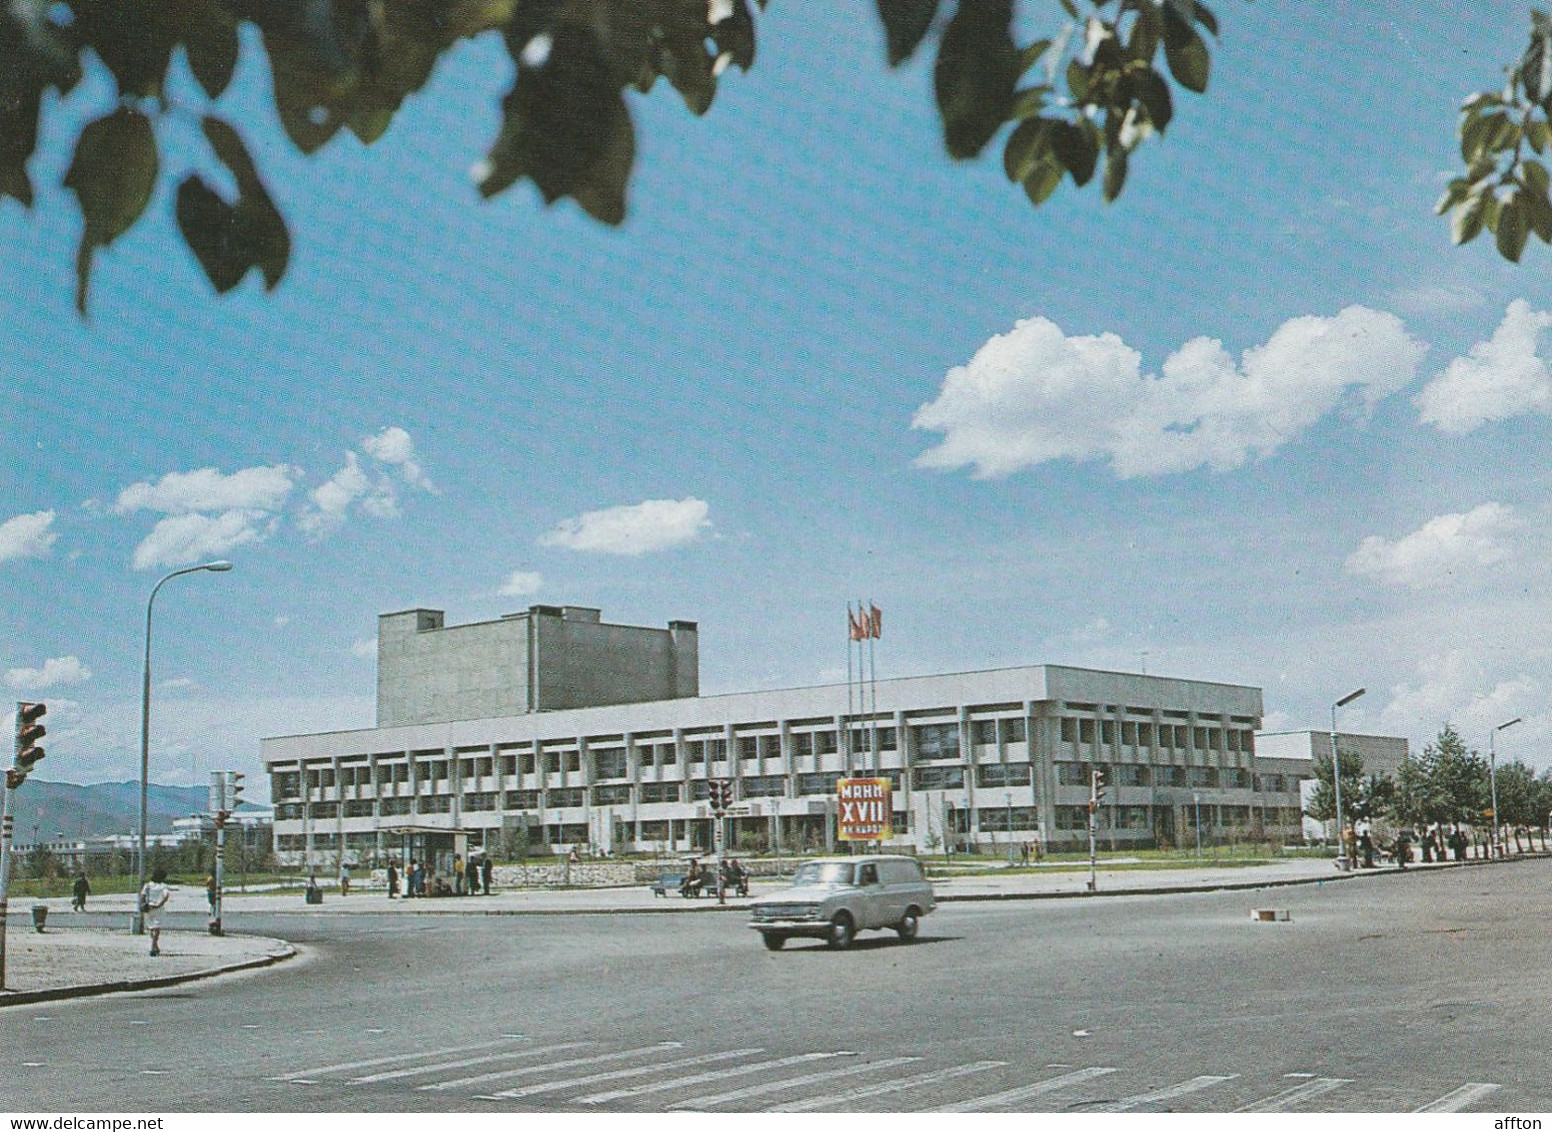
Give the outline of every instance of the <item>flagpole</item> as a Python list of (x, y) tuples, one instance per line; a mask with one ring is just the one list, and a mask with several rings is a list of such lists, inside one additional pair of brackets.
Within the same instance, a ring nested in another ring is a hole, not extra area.
[[(847, 711), (842, 730), (842, 742), (849, 744), (850, 740), (849, 730), (853, 704), (852, 649), (852, 641), (855, 635), (853, 630), (854, 624), (851, 604), (848, 600), (847, 609), (848, 624), (847, 634)], [(843, 753), (849, 761), (849, 750)]]
[(878, 631), (872, 620), (871, 610), (874, 608), (870, 600), (870, 631), (868, 639), (869, 656), (871, 665), (872, 719), (872, 734), (871, 745), (873, 753), (875, 773), (881, 769), (881, 753), (878, 748), (877, 735), (878, 722), (876, 655), (874, 643), (878, 636)]

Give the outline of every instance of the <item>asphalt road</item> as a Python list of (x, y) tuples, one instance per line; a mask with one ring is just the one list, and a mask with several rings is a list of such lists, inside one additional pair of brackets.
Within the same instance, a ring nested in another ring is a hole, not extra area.
[[(262, 915), (228, 927), (292, 939), (308, 954), (279, 968), (152, 993), (15, 1008), (0, 1015), (0, 1110), (41, 1112), (314, 1111), (749, 1111), (808, 1107), (828, 1111), (1240, 1111), (1552, 1111), (1552, 1075), (1543, 1045), (1552, 1003), (1545, 948), (1552, 862), (1536, 861), (1255, 892), (948, 905), (925, 919), (920, 941), (903, 946), (890, 934), (865, 935), (846, 953), (799, 941), (769, 954), (739, 915), (440, 917)], [(1288, 908), (1292, 922), (1252, 923), (1251, 907)]]

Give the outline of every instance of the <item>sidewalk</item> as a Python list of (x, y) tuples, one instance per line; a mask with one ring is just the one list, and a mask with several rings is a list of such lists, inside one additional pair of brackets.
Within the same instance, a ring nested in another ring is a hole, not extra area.
[(54, 925), (55, 913), (50, 911), (50, 924), (41, 935), (34, 930), (29, 916), (8, 915), (5, 986), (0, 992), (0, 1007), (86, 995), (166, 986), (227, 972), (270, 965), (296, 955), (295, 949), (283, 940), (243, 935), (214, 936), (186, 931), (166, 930), (161, 934), (161, 955), (150, 957), (148, 936), (131, 936), (127, 930), (96, 930)]

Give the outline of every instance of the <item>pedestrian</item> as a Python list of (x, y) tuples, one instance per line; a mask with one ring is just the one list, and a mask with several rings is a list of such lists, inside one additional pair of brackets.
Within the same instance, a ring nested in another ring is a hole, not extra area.
[(218, 892), (217, 880), (213, 872), (208, 874), (205, 886), (210, 917), (214, 919), (216, 915)]
[(1030, 848), (1028, 842), (1021, 843), (1020, 850), (1021, 865), (1028, 867), (1030, 859)]
[(396, 866), (391, 861), (387, 868), (387, 882), (388, 898), (392, 899), (396, 897), (398, 890), (399, 878)]
[(86, 908), (86, 899), (91, 891), (90, 885), (86, 874), (83, 869), (74, 880), (73, 890), (72, 909), (77, 912), (84, 912)]
[(568, 856), (568, 863), (573, 865), (578, 864), (580, 860), (577, 848), (574, 844), (570, 850)]
[(1434, 859), (1433, 852), (1433, 832), (1427, 829), (1420, 838), (1421, 850), (1421, 859), (1423, 863), (1432, 863)]
[(1468, 840), (1458, 826), (1450, 833), (1449, 846), (1453, 853), (1454, 859), (1458, 862), (1464, 863), (1466, 859)]
[(151, 938), (149, 955), (154, 956), (160, 955), (159, 942), (161, 927), (161, 913), (170, 899), (170, 888), (166, 885), (167, 874), (165, 869), (159, 867), (153, 871), (152, 877), (142, 888), (139, 895), (141, 911), (145, 918), (145, 928), (149, 933)]
[(1362, 868), (1373, 868), (1375, 864), (1375, 846), (1369, 832), (1366, 828), (1359, 837), (1359, 848), (1362, 854)]
[(493, 865), (490, 855), (487, 853), (483, 858), (481, 864), (481, 874), (483, 894), (487, 896), (491, 894), (491, 884), (493, 872)]
[(454, 878), (453, 895), (464, 895), (465, 866), (462, 856), (455, 853), (453, 866)]
[(423, 898), (426, 896), (426, 866), (424, 861), (415, 864), (414, 881), (414, 895)]
[(339, 879), (340, 894), (343, 897), (348, 895), (350, 883), (350, 870), (348, 865), (342, 862), (340, 866)]

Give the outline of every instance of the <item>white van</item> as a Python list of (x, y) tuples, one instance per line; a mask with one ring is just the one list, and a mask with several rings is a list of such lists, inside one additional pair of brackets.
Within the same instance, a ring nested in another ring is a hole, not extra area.
[(921, 917), (935, 909), (934, 892), (917, 859), (909, 856), (874, 856), (813, 859), (798, 866), (789, 889), (754, 900), (749, 927), (760, 932), (766, 947), (778, 951), (791, 936), (824, 939), (832, 948), (845, 949), (861, 930), (893, 929), (904, 943), (917, 938)]

